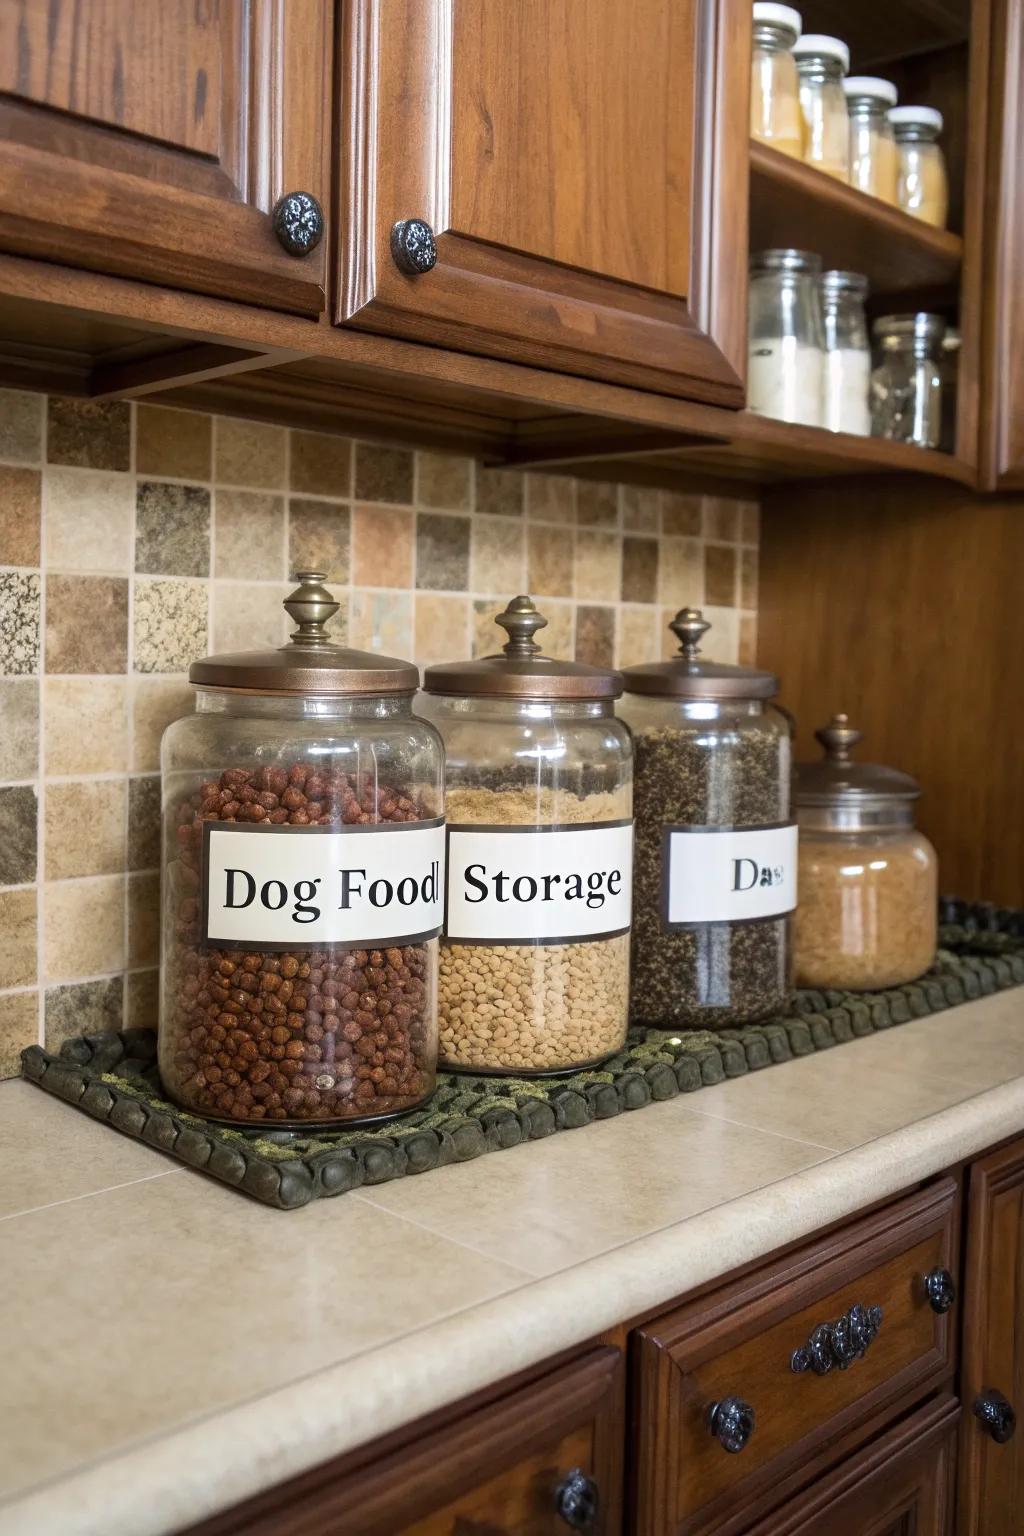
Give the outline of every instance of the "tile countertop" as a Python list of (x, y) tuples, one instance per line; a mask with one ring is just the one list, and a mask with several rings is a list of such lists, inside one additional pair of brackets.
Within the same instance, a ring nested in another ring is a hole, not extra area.
[(2, 1280), (0, 1536), (153, 1536), (169, 1532), (528, 1366), (1024, 1130), (1024, 989), (1017, 989), (820, 1054), (520, 1148), (284, 1213), (264, 1208), (16, 1081), (0, 1085), (0, 1273)]

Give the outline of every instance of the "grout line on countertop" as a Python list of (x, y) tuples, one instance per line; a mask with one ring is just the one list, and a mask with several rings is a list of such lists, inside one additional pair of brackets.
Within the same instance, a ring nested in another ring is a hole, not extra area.
[(175, 1174), (182, 1174), (192, 1171), (185, 1167), (172, 1167), (158, 1172), (123, 1181), (94, 1190), (10, 1212), (0, 1216), (0, 1224), (22, 1217), (107, 1194), (145, 1182), (149, 1182)]

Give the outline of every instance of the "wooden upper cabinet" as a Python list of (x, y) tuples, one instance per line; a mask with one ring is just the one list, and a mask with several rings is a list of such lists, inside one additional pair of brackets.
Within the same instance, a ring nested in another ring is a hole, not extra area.
[(287, 254), (273, 233), (270, 211), (283, 192), (306, 191), (327, 207), (331, 60), (331, 0), (46, 0), (0, 0), (0, 250), (314, 316), (325, 307), (326, 242), (303, 258)]
[[(338, 319), (365, 329), (732, 406), (743, 404), (750, 0), (404, 0), (349, 0), (344, 7), (341, 85), (345, 114), (341, 158)], [(390, 252), (393, 225), (411, 218), (429, 223), (436, 239), (437, 265), (415, 276), (400, 272)]]
[(991, 0), (991, 73), (988, 103), (982, 377), (981, 458), (984, 488), (1024, 489), (1024, 188), (1021, 184), (1021, 147), (1024, 142), (1024, 17), (1019, 0)]

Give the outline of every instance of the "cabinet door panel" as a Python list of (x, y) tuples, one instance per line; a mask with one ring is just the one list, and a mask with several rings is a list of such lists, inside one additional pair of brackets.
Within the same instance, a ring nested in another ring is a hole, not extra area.
[(331, 33), (329, 0), (161, 0), (160, 4), (127, 0), (0, 0), (0, 250), (310, 314), (324, 308), (324, 247), (298, 259), (283, 252), (271, 229), (270, 210), (281, 193), (304, 189), (324, 202)]
[(991, 78), (989, 84), (986, 183), (986, 236), (983, 294), (983, 327), (981, 449), (984, 488), (1024, 489), (1024, 195), (1020, 175), (1020, 148), (1024, 124), (1024, 16), (1018, 0), (991, 0)]
[(1024, 1529), (1024, 1431), (1019, 1426), (1011, 1439), (1001, 1444), (990, 1438), (971, 1409), (981, 1392), (996, 1390), (1006, 1398), (1019, 1415), (1024, 1411), (1024, 1140), (975, 1163), (970, 1172), (965, 1286), (962, 1391), (964, 1414), (961, 1437), (960, 1526), (961, 1536), (1001, 1536)]
[[(348, 107), (343, 143), (341, 203), (349, 222), (342, 234), (338, 319), (360, 327), (732, 405), (741, 404), (745, 333), (744, 264), (730, 263), (728, 286), (717, 281), (722, 250), (745, 250), (749, 7), (736, 0), (525, 0), (353, 0), (347, 8), (342, 55)], [(437, 238), (438, 262), (432, 271), (410, 278), (397, 269), (389, 252), (392, 226), (408, 217), (427, 220)]]

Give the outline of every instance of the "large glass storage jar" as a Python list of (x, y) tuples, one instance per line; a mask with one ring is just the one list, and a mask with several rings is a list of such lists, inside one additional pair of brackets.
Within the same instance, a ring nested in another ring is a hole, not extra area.
[(385, 1119), (426, 1099), (435, 1083), (437, 949), (443, 911), (443, 750), (437, 731), (411, 713), (419, 673), (409, 662), (337, 647), (326, 637), (325, 623), (338, 609), (317, 572), (304, 572), (284, 607), (297, 624), (291, 643), (278, 650), (207, 657), (191, 666), (198, 708), (165, 731), (161, 755), (163, 800), (162, 947), (159, 1064), (165, 1090), (179, 1105), (205, 1116), (238, 1124), (311, 1125)]
[(792, 45), (797, 64), (800, 106), (803, 124), (803, 157), (806, 162), (844, 182), (849, 180), (849, 119), (842, 81), (849, 70), (849, 49), (839, 38), (821, 34), (805, 34)]
[(749, 316), (747, 399), (748, 409), (777, 419), (810, 425), (821, 425), (824, 348), (821, 307), (817, 284), (821, 258), (810, 252), (785, 248), (762, 251), (751, 256), (748, 308)]
[(796, 767), (794, 796), (799, 826), (799, 905), (795, 916), (794, 945), (797, 984), (807, 987), (870, 990), (911, 982), (927, 970), (934, 960), (937, 940), (937, 858), (931, 843), (914, 827), (914, 804), (921, 790), (911, 776), (884, 766), (854, 763), (851, 753), (861, 736), (844, 715), (835, 715), (828, 726), (814, 733), (826, 752), (823, 761)]
[(832, 270), (821, 275), (820, 286), (825, 347), (823, 373), (822, 425), (831, 430), (869, 436), (871, 429), (870, 402), (871, 356), (864, 305), (868, 289), (867, 278), (858, 273)]
[(879, 355), (871, 380), (872, 432), (877, 436), (930, 448), (938, 447), (941, 439), (943, 380), (942, 347), (947, 326), (941, 316), (921, 312), (916, 314), (886, 316), (874, 321), (873, 332)]
[(895, 136), (897, 156), (897, 202), (905, 212), (935, 227), (945, 228), (948, 214), (948, 178), (944, 154), (937, 140), (943, 126), (943, 115), (935, 108), (920, 106), (893, 107), (888, 115)]
[(789, 992), (789, 922), (796, 901), (797, 831), (790, 817), (790, 732), (788, 719), (768, 702), (778, 691), (778, 680), (767, 672), (701, 659), (698, 644), (709, 626), (697, 609), (684, 608), (670, 625), (680, 642), (680, 654), (670, 660), (626, 669), (621, 712), (633, 732), (635, 768), (635, 858), (631, 1012), (633, 1022), (672, 1028), (713, 1028), (767, 1018), (783, 1009)]
[(753, 5), (751, 119), (751, 137), (799, 159), (803, 153), (803, 137), (796, 64), (791, 50), (802, 29), (801, 14), (791, 7), (768, 0), (756, 0)]
[(446, 923), (440, 954), (439, 1008), (441, 1061), (448, 1069), (521, 1075), (563, 1072), (598, 1063), (623, 1047), (627, 1023), (632, 854), (632, 758), (629, 733), (612, 712), (623, 683), (619, 673), (547, 657), (532, 636), (547, 622), (527, 596), (519, 596), (496, 619), (509, 636), (501, 654), (426, 669), (420, 709), (438, 727), (445, 744), (448, 847)]
[(897, 87), (891, 82), (880, 77), (858, 76), (847, 78), (843, 83), (849, 118), (849, 183), (859, 190), (893, 204), (897, 203), (897, 156), (893, 130), (887, 114), (889, 108), (894, 107), (898, 98)]

